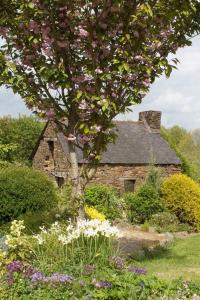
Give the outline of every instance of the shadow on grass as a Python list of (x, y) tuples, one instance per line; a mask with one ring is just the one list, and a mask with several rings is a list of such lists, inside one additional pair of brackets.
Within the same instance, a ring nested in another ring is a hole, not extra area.
[(154, 250), (144, 249), (145, 256), (143, 258), (137, 259), (138, 261), (143, 262), (151, 260), (169, 260), (173, 259), (174, 260), (178, 263), (183, 261), (186, 257), (186, 255), (184, 254), (179, 254), (174, 252), (173, 249), (173, 242), (170, 246), (166, 247), (158, 246), (153, 249)]

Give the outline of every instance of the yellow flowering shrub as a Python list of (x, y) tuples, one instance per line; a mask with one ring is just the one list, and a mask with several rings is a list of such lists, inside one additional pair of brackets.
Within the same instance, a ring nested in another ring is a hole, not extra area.
[(191, 224), (200, 232), (200, 187), (197, 183), (187, 176), (182, 174), (176, 174), (165, 179), (161, 187), (161, 191), (163, 200), (166, 205), (172, 212), (176, 214), (179, 219), (183, 222), (187, 222)]
[(86, 206), (85, 209), (86, 216), (90, 219), (95, 219), (103, 221), (106, 219), (105, 215), (97, 211), (95, 208)]

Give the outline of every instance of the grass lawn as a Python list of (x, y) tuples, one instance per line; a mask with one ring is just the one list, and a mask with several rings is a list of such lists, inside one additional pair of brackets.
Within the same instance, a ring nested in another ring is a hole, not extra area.
[(167, 250), (159, 252), (153, 256), (149, 256), (144, 259), (142, 259), (141, 264), (142, 266), (146, 267), (149, 274), (152, 274), (164, 279), (169, 280), (181, 277), (186, 280), (191, 280), (200, 283), (200, 236), (196, 236), (187, 238), (180, 239), (176, 239)]

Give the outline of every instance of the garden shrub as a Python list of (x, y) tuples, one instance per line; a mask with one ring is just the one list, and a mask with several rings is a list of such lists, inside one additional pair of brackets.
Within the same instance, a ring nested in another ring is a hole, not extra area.
[(190, 232), (194, 231), (193, 227), (186, 223), (180, 223), (180, 222), (176, 215), (167, 211), (159, 213), (153, 215), (149, 221), (149, 224), (154, 227), (155, 227), (158, 232), (171, 232), (186, 231)]
[(120, 200), (118, 196), (116, 191), (111, 187), (104, 185), (94, 185), (86, 188), (84, 196), (85, 202), (88, 206), (91, 206), (96, 208), (99, 212), (103, 213), (106, 217), (107, 218), (113, 220), (119, 217), (120, 217), (121, 213)]
[(197, 183), (187, 176), (182, 174), (178, 174), (169, 177), (163, 182), (161, 190), (163, 200), (166, 204), (170, 211), (174, 213), (178, 217), (181, 222), (185, 222), (190, 224), (194, 226), (198, 230), (200, 230), (200, 187)]
[(133, 193), (124, 193), (123, 198), (128, 207), (129, 212), (128, 214), (129, 220), (133, 223), (142, 223), (146, 221), (144, 220), (149, 220), (152, 215), (163, 210), (164, 208), (158, 192), (150, 185), (144, 184), (146, 185), (141, 186), (139, 190), (137, 192)]
[(53, 182), (44, 174), (27, 167), (20, 167), (14, 165), (0, 170), (0, 223), (4, 223), (14, 219), (28, 212), (40, 212), (48, 209), (48, 210), (55, 206), (57, 199), (56, 190)]

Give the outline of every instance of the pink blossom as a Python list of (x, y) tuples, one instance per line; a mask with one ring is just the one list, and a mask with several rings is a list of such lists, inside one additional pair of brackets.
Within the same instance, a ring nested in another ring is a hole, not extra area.
[(143, 56), (139, 55), (136, 55), (135, 58), (136, 60), (143, 61), (144, 57), (143, 59)]
[(94, 40), (92, 43), (92, 47), (95, 48), (97, 47), (97, 44)]
[(55, 117), (55, 112), (51, 110), (49, 112), (48, 110), (45, 114), (48, 120), (53, 120)]
[(62, 11), (66, 11), (68, 9), (67, 6), (63, 6), (65, 7), (60, 7), (59, 10)]
[(77, 83), (85, 82), (93, 80), (93, 76), (86, 74), (85, 75), (81, 75), (76, 77), (73, 77), (72, 80)]
[(90, 36), (89, 35), (88, 31), (87, 31), (81, 26), (79, 26), (79, 36), (82, 38)]
[(29, 25), (29, 29), (35, 33), (35, 34), (39, 34), (40, 32), (40, 28), (37, 22), (36, 22), (32, 20), (33, 21), (30, 21)]
[(52, 56), (53, 54), (52, 49), (50, 48), (43, 48), (43, 50), (44, 54), (48, 56)]
[(95, 132), (100, 132), (102, 129), (103, 128), (99, 125), (95, 125), (93, 128)]
[(150, 83), (150, 80), (148, 79), (146, 79), (142, 82), (145, 87), (149, 87)]
[(89, 107), (88, 106), (85, 100), (81, 101), (81, 103), (79, 105), (79, 109), (84, 110), (85, 110)]
[(102, 74), (103, 72), (100, 68), (96, 68), (98, 69), (95, 69), (95, 72), (98, 74)]

